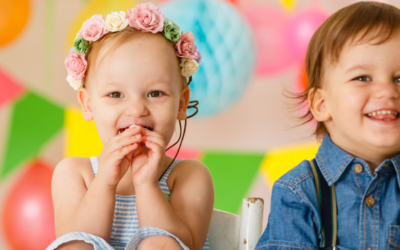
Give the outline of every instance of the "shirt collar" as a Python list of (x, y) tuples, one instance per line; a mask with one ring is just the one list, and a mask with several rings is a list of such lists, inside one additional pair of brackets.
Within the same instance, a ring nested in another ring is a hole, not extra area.
[(354, 159), (354, 157), (344, 151), (334, 144), (329, 135), (330, 134), (326, 134), (324, 138), (320, 147), (319, 148), (315, 159), (321, 172), (325, 178), (329, 186), (335, 183), (340, 177), (343, 173), (347, 167)]
[[(329, 186), (333, 185), (341, 176), (349, 165), (354, 161), (361, 163), (366, 166), (369, 165), (363, 160), (352, 156), (340, 148), (333, 142), (328, 134), (326, 134), (318, 151), (315, 159), (321, 172), (326, 180)], [(400, 189), (400, 154), (390, 159), (386, 159), (375, 171), (380, 171), (383, 165), (387, 164), (391, 164), (394, 168), (396, 172), (398, 184)]]

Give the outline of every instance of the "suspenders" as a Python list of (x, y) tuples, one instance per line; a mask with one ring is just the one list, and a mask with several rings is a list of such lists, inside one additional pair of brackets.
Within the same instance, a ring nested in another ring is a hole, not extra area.
[(314, 178), (317, 195), (321, 214), (322, 230), (322, 249), (331, 249), (335, 250), (339, 249), (336, 247), (337, 243), (337, 208), (335, 188), (333, 184), (330, 188), (324, 177), (319, 170), (317, 162), (313, 158), (310, 162)]

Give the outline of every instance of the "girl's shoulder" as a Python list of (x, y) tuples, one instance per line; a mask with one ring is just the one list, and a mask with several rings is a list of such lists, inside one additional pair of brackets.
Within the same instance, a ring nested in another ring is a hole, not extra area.
[(57, 165), (54, 171), (53, 176), (53, 181), (57, 181), (57, 180), (69, 178), (83, 180), (86, 187), (89, 187), (91, 181), (93, 180), (94, 176), (91, 163), (89, 158), (85, 157), (67, 157), (60, 161)]
[(206, 166), (206, 165), (199, 161), (194, 159), (186, 159), (180, 161), (175, 165), (170, 174), (168, 178), (167, 183), (170, 188), (171, 192), (172, 192), (175, 186), (179, 185), (179, 186), (189, 182), (194, 186), (212, 185), (212, 180), (210, 172)]

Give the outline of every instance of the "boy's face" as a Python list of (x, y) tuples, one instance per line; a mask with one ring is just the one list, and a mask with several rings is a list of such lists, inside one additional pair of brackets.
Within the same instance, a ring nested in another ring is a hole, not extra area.
[(80, 97), (85, 120), (95, 119), (96, 127), (103, 144), (106, 144), (123, 129), (133, 125), (145, 127), (162, 135), (167, 144), (171, 139), (177, 119), (186, 119), (186, 108), (185, 103), (189, 101), (189, 95), (188, 88), (184, 88), (183, 79), (181, 74), (178, 60), (173, 46), (161, 35), (155, 35), (150, 33), (138, 32), (135, 37), (119, 46), (115, 50), (105, 54), (110, 45), (99, 52), (96, 68), (92, 67), (88, 73), (86, 89), (80, 89)]
[(399, 117), (400, 107), (400, 36), (396, 35), (383, 44), (373, 45), (375, 41), (359, 44), (348, 44), (343, 48), (338, 62), (327, 66), (325, 70), (324, 82), (322, 88), (317, 95), (317, 102), (313, 113), (319, 116), (319, 120), (324, 122), (334, 142), (340, 147), (356, 156), (367, 159), (375, 154), (385, 157), (390, 157), (400, 152), (400, 121)]

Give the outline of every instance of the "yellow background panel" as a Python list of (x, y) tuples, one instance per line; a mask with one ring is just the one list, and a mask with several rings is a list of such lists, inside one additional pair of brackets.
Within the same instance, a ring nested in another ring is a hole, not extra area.
[(312, 144), (305, 144), (285, 147), (273, 149), (267, 153), (267, 155), (264, 159), (261, 164), (261, 174), (270, 187), (272, 187), (273, 183), (283, 175), (302, 161), (305, 160), (310, 160), (314, 158), (317, 152), (319, 146), (316, 142)]
[(99, 137), (93, 120), (89, 122), (85, 121), (82, 116), (80, 109), (73, 107), (68, 107), (65, 112), (65, 140), (66, 144), (65, 149), (65, 157), (76, 156), (80, 156), (87, 157), (96, 156), (100, 154), (103, 146)]

